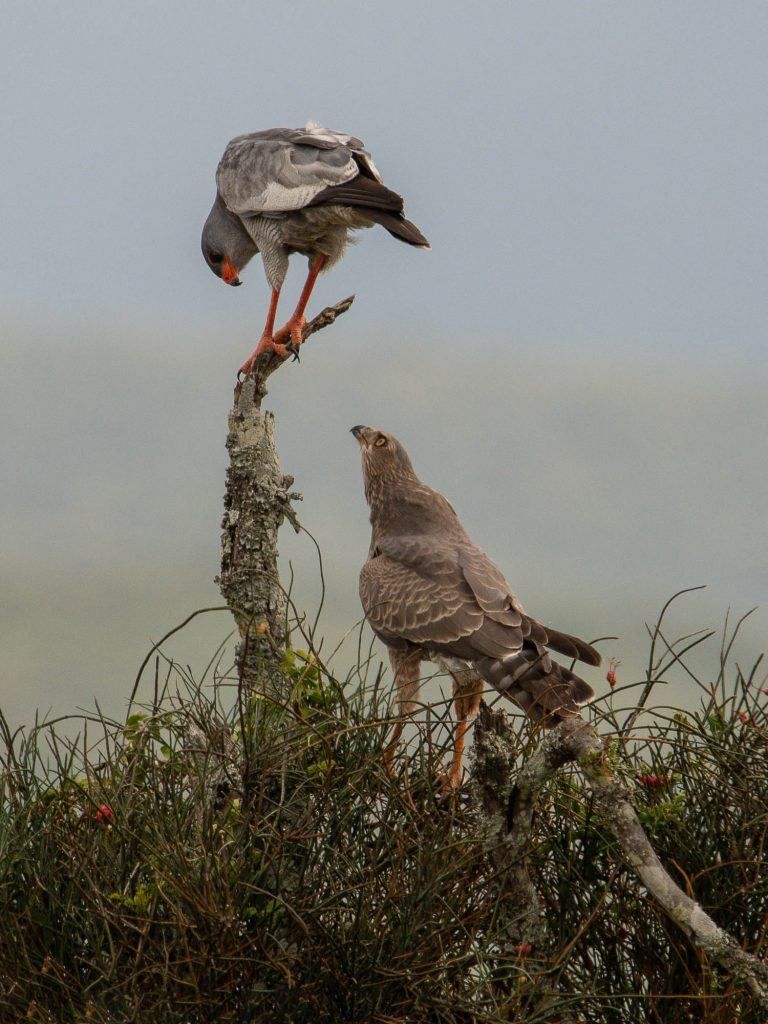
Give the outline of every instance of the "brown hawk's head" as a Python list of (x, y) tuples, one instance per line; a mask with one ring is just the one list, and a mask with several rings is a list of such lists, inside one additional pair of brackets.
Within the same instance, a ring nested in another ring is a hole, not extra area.
[(415, 474), (410, 459), (404, 448), (393, 435), (376, 428), (359, 425), (351, 428), (351, 432), (359, 442), (361, 449), (365, 490), (369, 503), (379, 495), (383, 487), (391, 487), (393, 482), (398, 479), (415, 479)]

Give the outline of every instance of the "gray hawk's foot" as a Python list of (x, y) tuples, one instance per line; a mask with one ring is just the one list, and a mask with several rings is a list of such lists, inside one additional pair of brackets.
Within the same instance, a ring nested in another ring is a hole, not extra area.
[(275, 333), (273, 343), (275, 350), (285, 358), (292, 353), (298, 360), (298, 351), (303, 341), (303, 329), (307, 322), (305, 315), (295, 316), (294, 314), (282, 328)]

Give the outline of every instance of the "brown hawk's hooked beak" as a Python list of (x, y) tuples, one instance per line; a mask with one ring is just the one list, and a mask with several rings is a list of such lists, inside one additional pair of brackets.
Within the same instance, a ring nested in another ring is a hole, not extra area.
[(372, 431), (371, 428), (361, 425), (353, 426), (350, 431), (360, 444), (362, 446), (366, 448), (370, 447), (369, 435)]

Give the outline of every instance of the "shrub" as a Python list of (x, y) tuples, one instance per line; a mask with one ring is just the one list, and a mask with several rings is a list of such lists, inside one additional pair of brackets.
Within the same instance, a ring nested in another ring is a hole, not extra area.
[[(399, 759), (397, 779), (384, 771), (380, 751), (389, 726), (381, 670), (370, 685), (359, 670), (341, 682), (310, 653), (289, 649), (283, 665), (289, 699), (283, 704), (238, 691), (228, 671), (197, 682), (171, 664), (151, 703), (118, 722), (97, 714), (14, 732), (2, 722), (2, 816), (0, 828), (0, 1020), (124, 1022), (303, 1021), (455, 1022), (656, 1021), (758, 1024), (760, 1017), (734, 982), (707, 963), (648, 897), (593, 814), (591, 801), (574, 770), (561, 772), (536, 816), (531, 865), (552, 935), (548, 949), (510, 948), (494, 871), (481, 843), (471, 795), (441, 803), (433, 781), (446, 752), (423, 729)], [(714, 918), (752, 952), (764, 948), (768, 915), (766, 848), (768, 821), (768, 719), (757, 674), (728, 669), (728, 648), (697, 710), (640, 712), (615, 707), (632, 687), (618, 688), (596, 704), (603, 733), (613, 732), (612, 765), (632, 789), (643, 821), (662, 859)], [(521, 762), (536, 741), (536, 732), (522, 724), (518, 736)], [(652, 658), (644, 689), (668, 670)]]

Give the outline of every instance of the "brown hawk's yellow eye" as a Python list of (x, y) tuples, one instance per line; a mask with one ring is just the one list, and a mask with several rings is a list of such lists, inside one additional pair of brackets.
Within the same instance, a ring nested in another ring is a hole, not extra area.
[(387, 438), (382, 435), (380, 435), (375, 441), (374, 443), (376, 447), (382, 447), (387, 445)]

